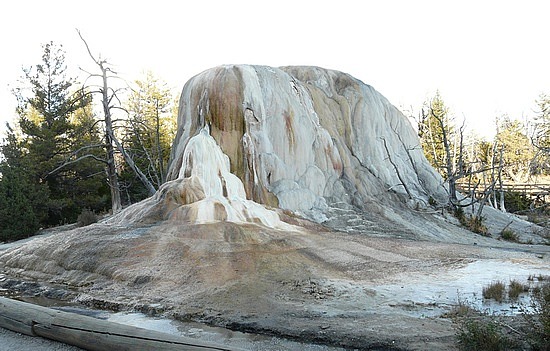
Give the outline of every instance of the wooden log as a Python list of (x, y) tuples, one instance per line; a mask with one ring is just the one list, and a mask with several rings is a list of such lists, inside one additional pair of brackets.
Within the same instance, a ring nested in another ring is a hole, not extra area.
[(67, 312), (59, 311), (23, 302), (0, 297), (0, 326), (10, 330), (33, 336), (40, 336), (72, 345), (88, 350), (100, 351), (113, 350), (126, 350), (139, 351), (150, 350), (171, 351), (175, 350), (202, 351), (215, 350), (230, 351), (237, 350), (236, 348), (204, 342), (194, 339), (120, 324)]
[(51, 323), (58, 311), (31, 304), (18, 301), (6, 298), (0, 297), (0, 326), (13, 331), (32, 336), (36, 336), (32, 328), (36, 321), (46, 324)]
[(227, 347), (204, 343), (193, 339), (186, 341), (168, 334), (135, 328), (131, 335), (125, 334), (119, 334), (118, 327), (116, 331), (108, 333), (101, 333), (94, 330), (79, 328), (71, 328), (64, 325), (52, 325), (48, 326), (37, 324), (33, 328), (36, 334), (43, 337), (79, 347), (87, 350), (100, 351), (110, 350), (127, 351), (157, 350), (164, 351), (184, 350), (193, 351), (224, 350), (230, 350)]
[(0, 327), (19, 333), (31, 336), (36, 336), (33, 331), (31, 326), (20, 321), (7, 317), (0, 315)]

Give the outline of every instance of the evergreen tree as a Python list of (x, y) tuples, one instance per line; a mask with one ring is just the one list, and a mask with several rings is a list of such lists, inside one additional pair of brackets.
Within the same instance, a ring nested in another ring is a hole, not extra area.
[(31, 162), (13, 130), (8, 126), (8, 134), (0, 149), (3, 156), (0, 166), (0, 241), (9, 241), (24, 238), (32, 235), (39, 229), (41, 224), (47, 217), (47, 207), (44, 200), (48, 198), (48, 190), (45, 184), (36, 183)]
[(104, 157), (103, 142), (101, 135), (101, 131), (96, 127), (96, 118), (90, 105), (77, 111), (71, 118), (72, 130), (70, 136), (72, 143), (72, 154), (77, 154), (85, 152), (88, 157), (84, 158), (77, 162), (68, 166), (66, 172), (67, 178), (72, 184), (67, 193), (71, 194), (75, 205), (78, 209), (78, 214), (83, 209), (88, 209), (94, 212), (106, 212), (110, 207), (110, 191), (108, 183), (105, 180), (105, 171), (102, 157)]
[(544, 149), (550, 149), (550, 96), (545, 94), (541, 94), (536, 102), (538, 109), (538, 113), (535, 119), (535, 126), (536, 130), (535, 135), (535, 139), (537, 147)]
[[(67, 136), (70, 143), (70, 151), (63, 154), (64, 158), (55, 170), (49, 172), (56, 175), (59, 180), (58, 190), (63, 195), (59, 200), (58, 206), (63, 209), (61, 214), (64, 222), (74, 222), (84, 208), (96, 212), (107, 212), (110, 206), (109, 194), (110, 190), (105, 179), (104, 163), (97, 161), (103, 158), (102, 141), (99, 132), (96, 127), (94, 116), (89, 105), (78, 110), (70, 117), (71, 128)], [(73, 162), (69, 161), (74, 155), (78, 161)], [(84, 152), (87, 157), (78, 158)]]
[(26, 157), (30, 161), (27, 170), (33, 176), (32, 183), (37, 184), (45, 184), (48, 189), (49, 197), (43, 199), (48, 208), (48, 214), (42, 225), (49, 226), (75, 221), (84, 206), (95, 210), (104, 209), (103, 201), (81, 195), (87, 191), (96, 193), (98, 198), (102, 199), (101, 180), (101, 166), (82, 163), (59, 168), (82, 143), (94, 133), (89, 131), (90, 121), (84, 121), (82, 115), (90, 114), (90, 95), (83, 90), (75, 88), (76, 79), (68, 77), (63, 47), (50, 43), (43, 46), (42, 63), (24, 70), (23, 85), (15, 91), (18, 101), (19, 125), (22, 135), (22, 146), (27, 152)]
[(537, 151), (532, 163), (531, 164), (531, 173), (541, 174), (539, 173), (548, 174), (550, 171), (550, 96), (542, 93), (536, 102), (538, 107), (538, 113), (534, 122), (535, 129), (533, 137), (533, 144)]
[[(172, 95), (166, 84), (158, 79), (150, 71), (145, 73), (145, 79), (135, 81), (135, 88), (130, 95), (127, 104), (127, 109), (129, 116), (123, 139), (124, 147), (157, 190), (165, 181), (166, 169), (170, 153), (170, 147), (176, 132), (174, 111), (172, 107), (173, 101)], [(125, 185), (127, 200), (132, 202), (140, 200), (150, 195), (131, 170), (124, 170), (121, 175), (121, 182)]]
[(518, 182), (524, 181), (529, 175), (529, 171), (530, 163), (534, 156), (534, 151), (530, 141), (525, 132), (522, 123), (516, 120), (513, 121), (509, 118), (505, 116), (498, 123), (498, 132), (495, 139), (499, 146), (503, 148), (503, 170), (509, 179)]
[[(449, 176), (447, 168), (447, 157), (454, 159), (456, 154), (454, 146), (456, 145), (455, 130), (451, 116), (438, 90), (433, 98), (425, 102), (422, 111), (418, 125), (418, 134), (426, 157), (431, 164), (446, 180)], [(445, 138), (450, 147), (452, 147), (449, 153), (445, 149)]]

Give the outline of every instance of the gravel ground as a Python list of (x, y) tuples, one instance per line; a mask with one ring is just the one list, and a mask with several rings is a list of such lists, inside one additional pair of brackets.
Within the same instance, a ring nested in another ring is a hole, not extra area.
[(40, 337), (33, 337), (14, 332), (0, 327), (0, 351), (73, 351), (82, 350), (82, 349)]

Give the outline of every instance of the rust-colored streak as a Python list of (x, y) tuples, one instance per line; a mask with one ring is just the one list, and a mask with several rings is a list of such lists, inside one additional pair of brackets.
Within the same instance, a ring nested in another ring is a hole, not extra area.
[(293, 147), (295, 146), (295, 139), (293, 123), (294, 117), (293, 113), (294, 112), (285, 110), (283, 113), (283, 116), (285, 124), (285, 128), (289, 142), (289, 146)]
[(243, 101), (243, 88), (242, 75), (239, 69), (235, 67), (231, 68), (220, 67), (216, 73), (215, 78), (210, 81), (207, 88), (208, 92), (208, 110), (205, 116), (205, 122), (210, 125), (211, 134), (223, 151), (230, 158), (230, 171), (244, 181), (245, 166), (243, 152), (243, 147), (241, 143), (242, 138), (245, 132), (245, 125), (244, 112), (242, 107)]

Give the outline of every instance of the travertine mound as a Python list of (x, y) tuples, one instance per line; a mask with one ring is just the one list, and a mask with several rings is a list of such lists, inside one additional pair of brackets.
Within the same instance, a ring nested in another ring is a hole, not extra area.
[[(155, 195), (97, 224), (65, 231), (60, 228), (26, 242), (0, 248), (0, 288), (47, 296), (68, 294), (80, 302), (99, 308), (138, 310), (227, 327), (359, 349), (455, 350), (454, 333), (450, 320), (410, 316), (412, 307), (419, 316), (441, 302), (442, 290), (430, 283), (474, 261), (529, 262), (534, 267), (548, 268), (548, 246), (522, 246), (472, 234), (427, 206), (429, 197), (444, 202), (447, 196), (441, 179), (424, 158), (415, 133), (407, 119), (373, 88), (346, 74), (314, 67), (221, 66), (201, 73), (187, 83), (181, 95), (178, 131), (167, 181)], [(487, 222), (492, 234), (511, 227), (524, 241), (536, 239), (526, 223), (487, 209)], [(412, 299), (403, 294), (404, 287), (414, 288), (421, 276), (433, 289)], [(446, 291), (457, 291), (450, 278)], [(324, 225), (305, 220), (293, 214), (301, 215)]]
[(315, 67), (294, 67), (276, 68), (261, 66), (238, 65), (217, 67), (199, 74), (187, 83), (182, 93), (178, 120), (179, 130), (173, 149), (173, 160), (169, 172), (169, 179), (181, 178), (185, 159), (185, 150), (191, 139), (205, 126), (209, 126), (211, 135), (230, 159), (231, 170), (244, 184), (247, 197), (257, 202), (295, 211), (307, 211), (324, 208), (325, 198), (361, 205), (385, 195), (389, 190), (417, 202), (427, 202), (429, 196), (445, 197), (441, 179), (424, 158), (416, 133), (405, 116), (374, 89), (347, 74)]
[[(145, 209), (163, 202), (163, 217), (177, 218), (195, 223), (203, 223), (221, 220), (236, 222), (259, 222), (270, 227), (284, 227), (272, 212), (256, 204), (282, 208), (320, 222), (326, 221), (330, 206), (335, 203), (348, 205), (358, 209), (372, 208), (373, 203), (396, 207), (405, 205), (418, 208), (426, 205), (429, 197), (445, 200), (445, 191), (442, 180), (425, 159), (416, 134), (406, 117), (374, 89), (347, 74), (315, 67), (288, 67), (278, 68), (244, 65), (227, 65), (208, 70), (189, 80), (182, 91), (178, 121), (178, 133), (172, 149), (172, 160), (168, 175), (169, 180), (156, 197), (117, 218), (127, 221), (143, 218)], [(171, 205), (166, 204), (167, 193), (170, 197)]]

